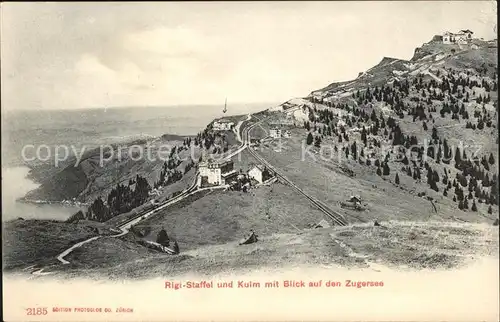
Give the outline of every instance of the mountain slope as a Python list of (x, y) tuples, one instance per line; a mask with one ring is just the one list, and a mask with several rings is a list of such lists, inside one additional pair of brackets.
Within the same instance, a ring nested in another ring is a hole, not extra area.
[[(498, 216), (498, 114), (497, 51), (496, 42), (474, 40), (468, 45), (445, 45), (436, 39), (415, 50), (415, 56), (409, 61), (386, 57), (378, 64), (351, 81), (330, 84), (302, 99), (291, 100), (268, 112), (277, 119), (291, 116), (303, 130), (291, 129), (294, 137), (285, 141), (287, 146), (282, 156), (267, 149), (263, 153), (313, 194), (335, 205), (348, 197), (349, 193), (364, 195), (372, 204), (372, 211), (357, 213), (360, 220), (388, 216), (381, 211), (372, 212), (379, 199), (387, 208), (396, 207), (405, 218), (408, 212), (402, 207), (401, 197), (390, 198), (399, 194), (397, 189), (404, 195), (417, 195), (432, 202), (435, 216), (450, 219), (460, 217), (464, 220), (481, 221), (485, 219), (491, 221)], [(319, 158), (327, 151), (332, 151), (337, 157), (319, 161), (309, 158), (300, 171), (293, 172), (286, 164), (300, 152), (300, 145), (310, 136), (311, 153)], [(334, 179), (332, 171), (345, 166), (353, 174)], [(413, 213), (429, 214), (427, 209), (409, 201), (413, 206)], [(370, 198), (375, 194), (383, 193), (381, 181), (394, 186), (383, 188), (388, 197)]]

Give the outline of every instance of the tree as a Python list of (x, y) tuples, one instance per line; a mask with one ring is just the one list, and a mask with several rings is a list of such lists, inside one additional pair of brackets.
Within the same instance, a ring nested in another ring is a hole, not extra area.
[(313, 137), (311, 133), (308, 133), (308, 135), (306, 141), (307, 145), (311, 145), (313, 142)]
[(136, 182), (135, 189), (133, 194), (134, 198), (133, 197), (134, 201), (136, 207), (144, 203), (147, 199), (149, 195), (151, 188), (147, 180), (141, 176), (137, 175), (136, 178)]
[(432, 133), (432, 139), (436, 142), (437, 142), (439, 138), (437, 133), (437, 129), (434, 127), (433, 126)]
[(455, 166), (458, 170), (460, 167), (462, 162), (461, 155), (459, 147), (457, 147), (455, 153), (455, 158), (454, 156), (455, 162)]
[(69, 217), (66, 221), (68, 223), (78, 222), (79, 220), (83, 220), (85, 219), (85, 215), (82, 210), (79, 210), (78, 212)]
[(156, 242), (164, 246), (166, 246), (168, 247), (170, 243), (170, 239), (165, 229), (162, 226), (162, 230), (157, 234)]
[(315, 139), (315, 144), (314, 142), (315, 147), (319, 148), (321, 145), (321, 140), (320, 136), (317, 136)]
[(490, 153), (489, 159), (488, 161), (490, 165), (493, 165), (495, 163), (495, 159), (492, 153)]
[(489, 205), (488, 210), (488, 214), (492, 214), (492, 207), (493, 206)]
[(361, 134), (361, 140), (362, 140), (364, 145), (366, 146), (367, 144), (367, 136), (365, 127), (363, 126)]
[(357, 157), (357, 147), (356, 142), (352, 142), (354, 143), (351, 146), (351, 153), (353, 157), (353, 159), (356, 159)]
[(102, 197), (98, 197), (92, 204), (89, 209), (89, 211), (92, 215), (92, 218), (89, 218), (89, 219), (101, 222), (103, 222), (109, 219), (109, 210), (101, 198)]
[(400, 184), (400, 181), (398, 173), (396, 173), (395, 179), (395, 183), (398, 184)]
[(471, 210), (475, 212), (477, 211), (477, 207), (474, 198), (473, 200), (473, 204), (472, 202)]
[(390, 173), (390, 169), (387, 163), (388, 162), (384, 162), (383, 167), (383, 175), (389, 175)]
[(377, 175), (381, 176), (382, 174), (382, 172), (380, 166), (378, 166), (376, 171)]

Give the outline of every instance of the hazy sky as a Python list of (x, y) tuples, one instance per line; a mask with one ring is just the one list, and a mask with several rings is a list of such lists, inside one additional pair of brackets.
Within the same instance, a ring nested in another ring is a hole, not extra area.
[(1, 32), (2, 109), (49, 109), (118, 106), (200, 104), (223, 104), (226, 95), (229, 102), (275, 102), (305, 95), (334, 81), (350, 79), (377, 63), (385, 56), (410, 59), (416, 47), (447, 30), (472, 29), (477, 37), (495, 38), (496, 2), (373, 2), (311, 2), (193, 3), (2, 3)]

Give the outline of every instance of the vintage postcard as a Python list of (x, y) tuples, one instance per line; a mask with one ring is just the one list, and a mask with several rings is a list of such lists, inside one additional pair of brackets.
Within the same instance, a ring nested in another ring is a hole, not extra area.
[(499, 321), (498, 70), (497, 17), (496, 1), (385, 1), (305, 2), (129, 2), (57, 3), (29, 2), (1, 4), (1, 54), (3, 314), (7, 321)]

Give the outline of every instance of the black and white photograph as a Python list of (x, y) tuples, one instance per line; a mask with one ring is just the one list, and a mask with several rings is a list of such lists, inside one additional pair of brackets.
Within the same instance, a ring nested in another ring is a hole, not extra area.
[(5, 321), (283, 320), (471, 320), (497, 321), (498, 315), (499, 208), (498, 179), (498, 50), (496, 1), (330, 1), (236, 2), (2, 2), (1, 9), (2, 248)]

